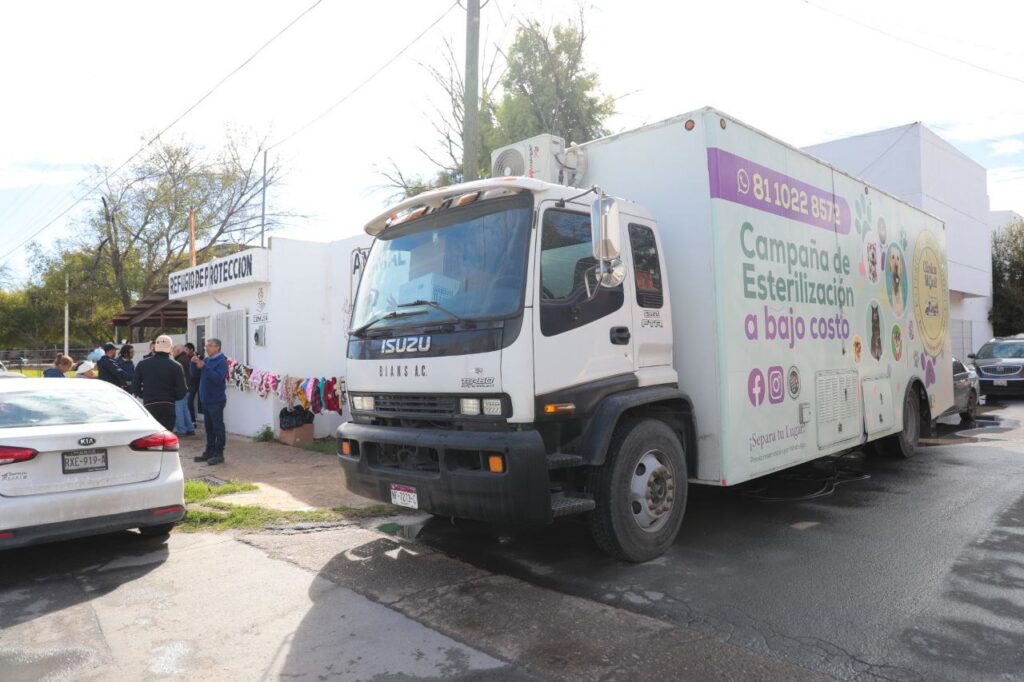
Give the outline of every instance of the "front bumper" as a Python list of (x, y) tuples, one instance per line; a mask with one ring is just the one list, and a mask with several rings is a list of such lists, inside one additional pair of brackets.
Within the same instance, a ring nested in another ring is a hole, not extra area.
[[(986, 376), (979, 377), (980, 393), (984, 395), (1024, 395), (1024, 378), (1018, 377), (995, 378)], [(995, 381), (1005, 382), (1005, 385), (995, 385)]]
[[(355, 442), (353, 456), (339, 455), (349, 490), (370, 498), (390, 503), (392, 483), (416, 488), (419, 509), (436, 515), (496, 522), (549, 523), (552, 519), (551, 500), (546, 452), (540, 434), (534, 431), (489, 432), (383, 427), (346, 422), (337, 429), (337, 437)], [(505, 472), (493, 474), (482, 467), (472, 468), (473, 453), (480, 453), (483, 462), (490, 453), (503, 454), (505, 461)], [(401, 452), (401, 457), (394, 457), (396, 450)]]
[(185, 509), (183, 505), (172, 505), (171, 507), (157, 508), (89, 518), (85, 518), (18, 528), (0, 528), (0, 550), (9, 549), (34, 544), (64, 540), (79, 537), (115, 532), (122, 530), (180, 522), (185, 516)]

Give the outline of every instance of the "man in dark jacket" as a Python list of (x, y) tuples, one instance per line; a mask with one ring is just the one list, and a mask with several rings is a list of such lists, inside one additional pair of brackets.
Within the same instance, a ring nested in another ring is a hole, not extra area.
[(207, 439), (207, 448), (203, 455), (193, 459), (196, 461), (216, 465), (224, 462), (224, 450), (226, 439), (224, 419), (224, 410), (226, 403), (226, 383), (228, 371), (227, 359), (221, 351), (221, 341), (212, 337), (205, 342), (206, 357), (202, 359), (194, 357), (192, 361), (201, 372), (199, 391), (200, 402), (203, 407), (204, 423)]
[(100, 357), (96, 364), (98, 372), (98, 378), (121, 388), (125, 388), (128, 386), (130, 379), (126, 372), (118, 366), (114, 359), (117, 352), (117, 347), (112, 343), (108, 343), (103, 346), (104, 355)]
[(133, 394), (142, 398), (144, 406), (165, 429), (173, 431), (175, 424), (175, 402), (184, 398), (186, 392), (184, 375), (181, 365), (171, 358), (172, 342), (170, 336), (162, 335), (156, 339), (153, 357), (143, 359), (136, 368), (131, 390)]

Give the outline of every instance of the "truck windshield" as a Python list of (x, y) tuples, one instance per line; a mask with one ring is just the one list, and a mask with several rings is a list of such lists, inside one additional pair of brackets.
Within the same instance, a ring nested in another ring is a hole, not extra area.
[(442, 211), (384, 231), (374, 244), (359, 286), (350, 327), (361, 334), (399, 325), (501, 318), (512, 316), (521, 310), (532, 213), (532, 196), (526, 191), (516, 196)]

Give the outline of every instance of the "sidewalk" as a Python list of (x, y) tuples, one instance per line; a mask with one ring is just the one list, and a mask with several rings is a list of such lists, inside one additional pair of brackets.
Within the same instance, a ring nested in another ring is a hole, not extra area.
[(186, 479), (213, 476), (223, 480), (234, 479), (257, 484), (260, 490), (232, 495), (229, 501), (234, 504), (250, 504), (283, 511), (298, 511), (342, 506), (363, 507), (377, 502), (349, 492), (345, 486), (343, 473), (336, 456), (307, 450), (278, 443), (258, 443), (249, 438), (229, 434), (225, 451), (225, 463), (214, 466), (193, 462), (193, 457), (201, 455), (205, 446), (205, 434), (200, 428), (194, 437), (180, 438), (180, 458)]

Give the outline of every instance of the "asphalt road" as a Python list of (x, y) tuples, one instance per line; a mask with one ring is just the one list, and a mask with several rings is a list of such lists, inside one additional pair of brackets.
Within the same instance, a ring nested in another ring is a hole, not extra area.
[(683, 531), (671, 552), (656, 561), (637, 566), (611, 561), (594, 547), (582, 520), (569, 519), (541, 529), (498, 529), (478, 524), (430, 520), (418, 540), (490, 572), (506, 574), (558, 592), (590, 599), (700, 631), (712, 637), (843, 680), (1024, 680), (1024, 429), (1024, 401), (1009, 402), (975, 432), (942, 425), (940, 436), (964, 435), (956, 444), (929, 447), (912, 460), (896, 461), (873, 457), (850, 461), (849, 468), (867, 473), (867, 479), (850, 476), (829, 495), (810, 500), (765, 502), (763, 497), (792, 497), (821, 489), (821, 482), (778, 477), (743, 491), (692, 487)]

